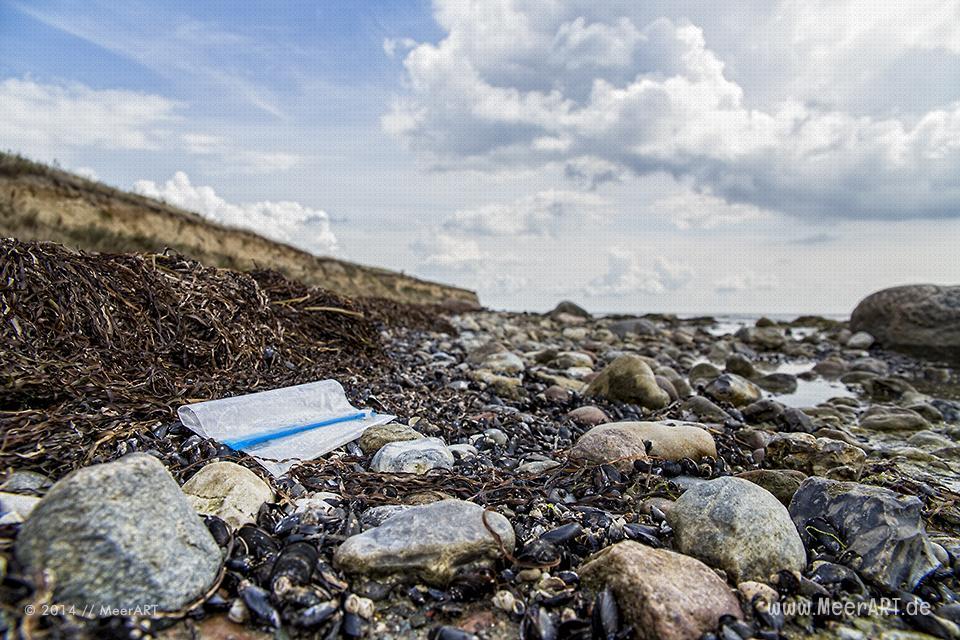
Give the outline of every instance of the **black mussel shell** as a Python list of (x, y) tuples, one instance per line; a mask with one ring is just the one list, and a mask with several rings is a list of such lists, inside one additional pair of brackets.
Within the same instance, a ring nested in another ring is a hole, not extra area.
[(204, 522), (218, 546), (223, 547), (227, 547), (231, 538), (231, 531), (229, 526), (219, 517), (209, 515), (204, 517)]
[(239, 591), (240, 595), (250, 611), (254, 613), (258, 618), (275, 628), (280, 627), (280, 616), (276, 609), (271, 605), (269, 592), (255, 585), (247, 583), (241, 586)]
[(615, 638), (620, 626), (620, 615), (618, 606), (612, 592), (607, 588), (597, 594), (593, 606), (593, 612), (591, 618), (594, 638), (608, 639)]
[(557, 545), (562, 545), (574, 539), (583, 533), (583, 529), (581, 525), (575, 522), (567, 524), (545, 532), (539, 536), (540, 540)]
[(311, 544), (306, 542), (295, 542), (285, 547), (280, 553), (273, 567), (273, 573), (271, 579), (271, 584), (276, 585), (279, 579), (285, 578), (293, 585), (304, 585), (309, 583), (318, 559), (317, 549)]

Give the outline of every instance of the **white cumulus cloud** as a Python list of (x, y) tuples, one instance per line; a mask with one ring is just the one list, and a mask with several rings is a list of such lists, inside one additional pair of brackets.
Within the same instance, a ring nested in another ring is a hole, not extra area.
[(673, 223), (675, 227), (682, 230), (691, 229), (711, 229), (722, 226), (739, 224), (747, 222), (768, 220), (773, 217), (771, 213), (754, 205), (746, 203), (729, 203), (721, 198), (709, 194), (687, 191), (656, 200), (649, 207), (652, 212), (663, 216)]
[[(684, 179), (697, 191), (723, 200), (801, 216), (904, 219), (960, 216), (960, 101), (950, 101), (915, 117), (861, 115), (790, 97), (761, 107), (751, 106), (742, 86), (730, 78), (724, 62), (706, 43), (703, 28), (690, 22), (661, 18), (639, 25), (627, 17), (600, 16), (588, 8), (545, 0), (503, 0), (492, 5), (478, 0), (436, 0), (435, 15), (446, 34), (438, 43), (420, 42), (403, 58), (410, 92), (396, 100), (383, 121), (385, 129), (450, 166), (486, 158), (492, 168), (503, 169), (505, 161), (539, 167), (553, 162), (569, 162), (573, 176), (588, 157), (640, 175), (665, 172)], [(923, 27), (951, 47), (954, 35), (936, 19)]]
[(430, 233), (423, 235), (411, 243), (410, 248), (418, 258), (420, 266), (445, 271), (474, 271), (480, 267), (487, 256), (481, 250), (478, 243), (474, 240), (466, 238), (460, 238), (446, 233)]
[(62, 85), (41, 83), (28, 78), (7, 78), (0, 83), (0, 143), (6, 147), (43, 155), (64, 147), (89, 146), (112, 150), (125, 149), (144, 150), (157, 148), (161, 145), (165, 129), (177, 119), (178, 102), (160, 96), (125, 90), (99, 90), (77, 83)]
[(564, 221), (572, 219), (582, 220), (598, 215), (598, 211), (609, 204), (607, 200), (594, 194), (560, 190), (546, 190), (505, 204), (495, 203), (458, 211), (443, 223), (444, 229), (470, 234), (496, 236), (535, 235), (550, 235), (556, 233)]
[(686, 265), (673, 263), (660, 256), (653, 259), (649, 267), (645, 266), (637, 255), (620, 248), (614, 248), (608, 251), (608, 262), (606, 272), (589, 283), (585, 290), (587, 296), (625, 295), (641, 293), (658, 295), (683, 288), (694, 276), (693, 270)]
[(294, 246), (308, 252), (320, 255), (337, 250), (337, 240), (331, 229), (328, 213), (290, 201), (267, 201), (248, 203), (231, 203), (219, 196), (211, 186), (194, 186), (185, 172), (177, 171), (171, 179), (161, 184), (146, 180), (139, 180), (134, 184), (133, 191), (148, 197), (156, 198), (183, 209), (195, 212), (214, 222), (227, 226), (252, 230), (263, 236)]

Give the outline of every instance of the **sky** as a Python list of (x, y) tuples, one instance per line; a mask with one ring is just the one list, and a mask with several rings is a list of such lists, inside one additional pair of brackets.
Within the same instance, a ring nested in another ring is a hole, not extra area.
[(270, 2), (0, 2), (0, 147), (198, 212), (216, 222), (247, 228), (310, 251), (471, 288), (492, 308), (540, 311), (569, 298), (596, 312), (754, 313), (847, 313), (869, 292), (901, 283), (960, 283), (960, 0), (877, 3), (864, 0), (628, 1), (490, 0)]

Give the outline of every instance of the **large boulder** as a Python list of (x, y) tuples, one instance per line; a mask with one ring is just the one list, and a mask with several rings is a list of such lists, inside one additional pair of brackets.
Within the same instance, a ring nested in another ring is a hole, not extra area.
[(406, 509), (386, 520), (379, 526), (348, 538), (335, 552), (334, 560), (337, 566), (348, 573), (377, 577), (397, 576), (443, 586), (460, 572), (489, 567), (504, 553), (512, 554), (515, 544), (515, 536), (511, 523), (503, 516), (494, 512), (485, 512), (484, 507), (470, 502), (451, 499)]
[(720, 618), (727, 615), (741, 618), (742, 614), (737, 598), (726, 584), (708, 567), (696, 559), (667, 550), (648, 547), (633, 541), (623, 541), (601, 550), (582, 566), (580, 573), (586, 585), (595, 590), (610, 589), (613, 593), (625, 619), (629, 623), (640, 640), (694, 640), (718, 627)]
[(667, 513), (668, 522), (674, 530), (676, 548), (682, 553), (693, 556), (712, 566), (723, 569), (737, 582), (748, 580), (767, 581), (771, 575), (783, 569), (801, 571), (806, 567), (806, 551), (797, 530), (785, 506), (770, 492), (745, 479), (733, 477), (721, 477), (695, 486), (684, 492)]
[(80, 607), (92, 607), (95, 615), (105, 610), (155, 605), (160, 610), (177, 610), (204, 593), (217, 577), (221, 562), (221, 550), (172, 477), (157, 459), (145, 454), (131, 454), (117, 461), (80, 469), (55, 484), (35, 508), (19, 532), (15, 550), (17, 557), (31, 573), (46, 571), (51, 578), (55, 601)]
[(803, 482), (790, 503), (789, 512), (808, 545), (813, 542), (812, 536), (820, 530), (812, 521), (823, 519), (839, 533), (844, 550), (842, 557), (864, 577), (888, 588), (910, 591), (927, 575), (940, 565), (922, 522), (922, 503), (918, 497), (900, 495), (886, 488), (864, 485), (852, 482), (839, 482), (817, 477), (810, 477)]
[(650, 366), (639, 355), (625, 354), (618, 357), (600, 372), (583, 393), (588, 396), (598, 396), (617, 401), (636, 404), (652, 409), (665, 408), (671, 402), (668, 393), (661, 389)]
[(960, 286), (906, 285), (882, 290), (872, 294), (860, 302), (852, 313), (850, 324), (851, 330), (868, 332), (884, 347), (908, 353), (960, 363)]
[(557, 306), (547, 315), (554, 317), (561, 315), (564, 315), (587, 319), (591, 318), (591, 314), (583, 308), (572, 301), (564, 300), (557, 304)]

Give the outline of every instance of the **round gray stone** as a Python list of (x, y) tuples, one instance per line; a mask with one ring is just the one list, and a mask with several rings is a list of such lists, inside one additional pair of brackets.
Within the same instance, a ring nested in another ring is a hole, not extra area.
[(130, 608), (154, 606), (161, 610), (177, 610), (202, 594), (216, 578), (221, 564), (220, 549), (171, 476), (157, 458), (144, 454), (132, 454), (114, 462), (82, 468), (56, 483), (31, 513), (17, 537), (16, 556), (31, 571), (47, 571), (51, 577), (56, 602), (92, 608), (97, 615), (101, 608)]
[(712, 566), (723, 569), (737, 582), (748, 580), (767, 581), (771, 575), (783, 569), (802, 571), (806, 565), (806, 551), (797, 530), (785, 506), (768, 491), (745, 479), (732, 477), (723, 477), (691, 487), (675, 503), (667, 515), (668, 522), (674, 530), (676, 547), (681, 552), (695, 557)]

